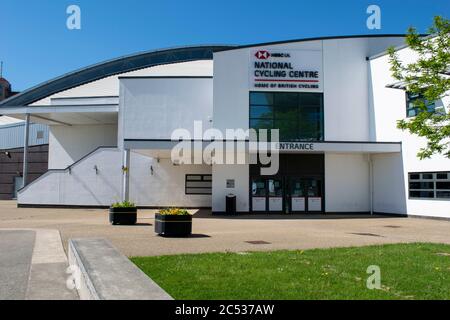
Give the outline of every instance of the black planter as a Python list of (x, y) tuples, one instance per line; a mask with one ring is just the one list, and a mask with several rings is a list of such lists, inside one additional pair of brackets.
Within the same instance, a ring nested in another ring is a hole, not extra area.
[(172, 236), (176, 237), (189, 236), (192, 232), (192, 215), (167, 215), (155, 214), (155, 232), (160, 235), (169, 237)]
[(137, 218), (137, 208), (113, 208), (111, 207), (109, 211), (109, 220), (111, 224), (115, 225), (119, 224), (120, 225), (131, 225), (136, 224)]

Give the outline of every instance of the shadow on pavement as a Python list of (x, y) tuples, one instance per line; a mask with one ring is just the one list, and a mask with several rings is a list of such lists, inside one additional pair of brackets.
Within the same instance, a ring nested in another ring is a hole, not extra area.
[(399, 216), (391, 215), (386, 215), (363, 213), (357, 213), (359, 214), (351, 213), (339, 213), (313, 214), (309, 213), (299, 214), (275, 214), (271, 213), (261, 214), (250, 214), (252, 213), (234, 215), (218, 214), (212, 215), (211, 210), (201, 209), (194, 214), (194, 218), (199, 219), (217, 219), (240, 220), (259, 220), (263, 219), (270, 220), (294, 220), (325, 220), (348, 219), (375, 219), (398, 218), (407, 218), (407, 216), (397, 215)]

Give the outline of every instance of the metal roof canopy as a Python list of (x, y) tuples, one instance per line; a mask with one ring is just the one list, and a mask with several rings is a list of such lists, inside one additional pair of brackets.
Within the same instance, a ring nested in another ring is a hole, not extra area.
[(398, 89), (402, 90), (406, 90), (406, 82), (404, 81), (400, 81), (398, 82), (397, 82), (386, 85), (386, 88)]
[(229, 48), (231, 46), (216, 45), (211, 46), (202, 46), (182, 47), (150, 51), (122, 57), (97, 64), (69, 73), (38, 85), (22, 92), (1, 102), (0, 107), (26, 106), (54, 94), (110, 76), (154, 66), (167, 64), (200, 60), (212, 60), (213, 56), (213, 52)]
[(31, 115), (33, 123), (39, 123), (49, 125), (83, 125), (106, 124), (117, 124), (118, 112), (119, 106), (111, 104), (98, 104), (96, 105), (73, 105), (29, 106), (3, 107), (1, 110), (2, 113), (18, 119), (25, 119), (27, 113)]

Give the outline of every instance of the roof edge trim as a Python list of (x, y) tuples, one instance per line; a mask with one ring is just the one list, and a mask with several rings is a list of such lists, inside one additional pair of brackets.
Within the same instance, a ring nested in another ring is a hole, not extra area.
[(213, 60), (213, 52), (230, 47), (225, 45), (198, 45), (196, 46), (179, 47), (142, 52), (113, 59), (76, 70), (40, 84), (0, 102), (0, 107), (6, 106), (19, 106), (28, 105), (52, 95), (73, 88), (114, 75), (138, 70), (159, 65), (193, 61), (200, 60)]
[[(255, 47), (271, 46), (272, 45), (286, 44), (298, 42), (318, 41), (327, 40), (352, 39), (361, 38), (375, 38), (398, 37), (406, 37), (406, 34), (369, 34), (365, 35), (358, 35), (336, 36), (330, 36), (316, 37), (297, 39), (279, 41), (258, 43), (254, 44), (242, 45), (233, 46), (219, 50), (214, 52), (220, 52), (236, 50)], [(421, 34), (421, 36), (425, 36), (428, 34)]]

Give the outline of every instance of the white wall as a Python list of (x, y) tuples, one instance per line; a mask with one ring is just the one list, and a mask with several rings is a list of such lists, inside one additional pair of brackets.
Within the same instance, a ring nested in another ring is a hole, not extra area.
[[(213, 175), (213, 186), (212, 209), (213, 212), (225, 212), (226, 208), (226, 197), (228, 194), (232, 194), (236, 195), (236, 208), (238, 212), (249, 212), (249, 165), (235, 165), (213, 165), (212, 171)], [(235, 188), (226, 188), (226, 181), (229, 179), (235, 179)]]
[(324, 127), (326, 141), (369, 141), (368, 92), (368, 86), (367, 63), (366, 58), (369, 48), (367, 39), (340, 39), (338, 40), (329, 40), (323, 42), (324, 84)]
[[(114, 148), (110, 149), (100, 149), (78, 163), (70, 171), (50, 171), (20, 192), (18, 198), (18, 204), (72, 205), (101, 205), (106, 206), (121, 200), (122, 172), (122, 151)], [(151, 158), (132, 152), (130, 168), (130, 200), (141, 206), (168, 206), (191, 207), (211, 207), (211, 195), (185, 195), (184, 185), (185, 174), (193, 174), (198, 173), (211, 174), (211, 166), (174, 166), (166, 160), (157, 161)], [(155, 174), (151, 175), (150, 166), (153, 166)], [(98, 169), (97, 175), (94, 169), (95, 165)]]
[[(443, 199), (424, 200), (408, 199), (408, 172), (415, 172), (438, 171), (450, 171), (450, 159), (436, 155), (429, 159), (421, 160), (416, 156), (421, 147), (425, 146), (425, 140), (416, 136), (412, 135), (407, 132), (403, 132), (396, 127), (397, 120), (406, 119), (406, 105), (405, 90), (386, 88), (386, 85), (392, 84), (398, 82), (391, 75), (388, 56), (384, 55), (370, 60), (370, 68), (371, 78), (370, 89), (372, 93), (373, 100), (371, 104), (372, 108), (371, 112), (372, 138), (378, 141), (402, 141), (402, 166), (396, 162), (395, 169), (391, 169), (391, 174), (401, 171), (403, 172), (402, 184), (398, 185), (395, 194), (405, 194), (403, 198), (397, 197), (397, 202), (387, 203), (387, 209), (392, 208), (400, 212), (405, 211), (404, 207), (406, 201), (407, 214), (412, 215), (433, 216), (450, 218), (450, 201)], [(409, 62), (414, 60), (415, 56), (408, 47), (397, 52), (400, 58), (403, 62)], [(385, 193), (382, 189), (385, 184), (379, 184), (377, 192), (383, 194)], [(389, 173), (389, 165), (386, 163), (386, 169)], [(437, 102), (442, 105), (442, 100)], [(444, 101), (447, 105), (449, 101)], [(446, 112), (450, 112), (448, 108)]]
[[(248, 129), (249, 123), (249, 73), (250, 53), (258, 49), (315, 50), (321, 51), (323, 56), (323, 73), (325, 128), (325, 140), (334, 141), (369, 141), (369, 115), (368, 64), (366, 57), (384, 50), (390, 45), (399, 45), (404, 39), (397, 37), (392, 38), (361, 38), (296, 42), (239, 49), (214, 53), (214, 93), (213, 126), (221, 130), (236, 128)], [(327, 211), (356, 212), (369, 211), (369, 169), (366, 156), (358, 154), (350, 155), (326, 154), (326, 195)], [(230, 192), (225, 187), (226, 179), (236, 178), (238, 201), (238, 211), (247, 211), (249, 207), (248, 200), (248, 166), (239, 167), (235, 166), (213, 166), (213, 211), (225, 211), (225, 195)]]
[(196, 61), (169, 64), (156, 66), (112, 76), (83, 85), (67, 90), (55, 94), (33, 103), (32, 105), (51, 105), (51, 98), (78, 97), (116, 96), (119, 96), (119, 76), (212, 76), (213, 72), (213, 62), (210, 60), (202, 60)]
[(124, 139), (170, 139), (173, 131), (179, 128), (188, 129), (192, 136), (194, 132), (194, 121), (202, 121), (204, 130), (210, 128), (212, 117), (213, 84), (211, 78), (125, 78), (121, 81), (121, 91), (119, 113), (119, 122), (123, 129), (120, 135)]
[[(239, 128), (248, 129), (249, 125), (249, 73), (250, 53), (259, 48), (254, 47), (214, 53), (214, 100), (213, 123), (214, 127), (221, 130)], [(309, 50), (322, 50), (322, 45), (321, 41), (310, 41), (312, 42), (290, 43), (280, 45), (264, 46), (264, 48), (300, 49)]]
[(369, 167), (367, 155), (363, 154), (333, 154), (325, 153), (325, 208), (326, 212), (366, 212), (370, 211), (369, 170)]
[(369, 141), (369, 112), (368, 103), (369, 99), (368, 84), (368, 64), (366, 57), (386, 49), (390, 45), (399, 45), (403, 39), (398, 37), (385, 38), (361, 38), (307, 41), (238, 49), (214, 53), (214, 112), (213, 117), (214, 127), (222, 130), (228, 128), (240, 128), (247, 129), (249, 125), (249, 73), (250, 53), (258, 49), (315, 50), (322, 51), (323, 59), (323, 73), (325, 128), (325, 139), (331, 141)]
[(403, 162), (401, 154), (376, 154), (371, 156), (373, 172), (373, 212), (397, 214), (406, 214), (407, 210), (406, 205), (406, 197), (404, 181), (405, 181), (405, 174), (403, 170)]
[[(185, 195), (185, 175), (190, 174), (212, 174), (211, 166), (207, 165), (186, 165), (174, 166), (169, 159), (161, 159), (159, 163), (154, 158), (140, 157), (135, 154), (131, 161), (130, 188), (130, 200), (142, 205), (149, 206), (167, 206), (190, 207), (211, 207), (211, 195)], [(153, 166), (154, 173), (151, 175), (150, 166)]]
[(49, 169), (63, 169), (72, 164), (97, 148), (103, 146), (117, 146), (117, 125), (89, 125), (63, 126), (57, 125), (55, 126), (50, 126), (49, 139)]

